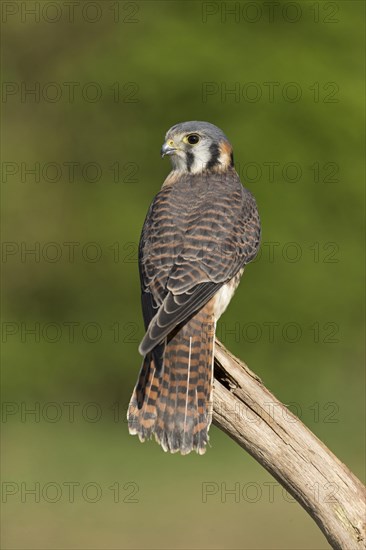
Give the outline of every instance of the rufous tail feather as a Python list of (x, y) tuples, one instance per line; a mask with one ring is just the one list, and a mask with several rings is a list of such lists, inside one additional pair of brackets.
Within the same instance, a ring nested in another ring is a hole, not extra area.
[(129, 432), (137, 435), (142, 442), (153, 436), (165, 451), (187, 454), (193, 450), (200, 454), (204, 454), (209, 439), (208, 432), (212, 418), (213, 363), (214, 357), (215, 322), (211, 307), (207, 305), (182, 326), (177, 328), (167, 339), (164, 350), (162, 367), (156, 369), (151, 351), (144, 359), (139, 377), (129, 405), (128, 416)]

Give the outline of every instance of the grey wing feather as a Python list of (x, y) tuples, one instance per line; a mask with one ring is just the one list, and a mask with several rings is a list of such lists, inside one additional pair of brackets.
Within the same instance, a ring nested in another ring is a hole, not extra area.
[(140, 354), (144, 356), (152, 350), (168, 336), (177, 325), (187, 319), (209, 301), (223, 284), (207, 282), (199, 284), (189, 292), (182, 294), (175, 295), (170, 292), (166, 297), (157, 314), (152, 320), (142, 341), (139, 347)]
[(140, 352), (144, 355), (163, 341), (176, 326), (183, 322), (199, 309), (228, 281), (255, 257), (259, 246), (260, 234), (260, 224), (255, 199), (241, 184), (236, 172), (232, 170), (227, 175), (211, 174), (209, 179), (192, 175), (184, 176), (170, 188), (163, 188), (154, 200), (147, 215), (141, 237), (139, 260), (144, 318), (147, 332), (140, 346)]

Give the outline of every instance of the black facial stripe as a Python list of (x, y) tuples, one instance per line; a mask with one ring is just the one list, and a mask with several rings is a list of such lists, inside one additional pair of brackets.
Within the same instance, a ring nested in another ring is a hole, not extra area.
[(230, 166), (234, 167), (234, 159), (233, 152), (231, 152), (230, 159)]
[(206, 166), (206, 170), (212, 168), (219, 163), (220, 151), (219, 147), (216, 143), (212, 143), (209, 148), (211, 155), (210, 159)]
[(186, 163), (188, 172), (190, 172), (192, 165), (194, 161), (194, 155), (191, 151), (187, 151), (186, 154)]

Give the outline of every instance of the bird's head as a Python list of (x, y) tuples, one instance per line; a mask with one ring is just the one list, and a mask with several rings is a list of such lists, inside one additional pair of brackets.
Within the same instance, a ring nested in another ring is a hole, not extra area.
[(234, 165), (233, 160), (232, 146), (223, 132), (216, 126), (207, 122), (197, 121), (190, 121), (177, 124), (170, 128), (165, 137), (165, 141), (160, 152), (163, 158), (166, 154), (170, 156), (174, 170), (192, 173), (198, 173), (208, 170), (220, 171)]

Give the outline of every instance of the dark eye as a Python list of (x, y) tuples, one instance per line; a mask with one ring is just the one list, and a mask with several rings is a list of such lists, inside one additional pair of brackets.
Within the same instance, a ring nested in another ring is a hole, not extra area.
[(187, 142), (192, 145), (197, 144), (199, 142), (200, 138), (200, 136), (196, 134), (192, 134), (188, 136), (187, 137)]

